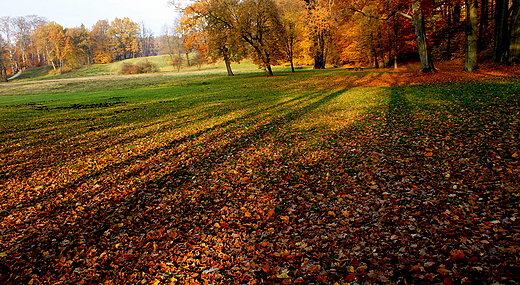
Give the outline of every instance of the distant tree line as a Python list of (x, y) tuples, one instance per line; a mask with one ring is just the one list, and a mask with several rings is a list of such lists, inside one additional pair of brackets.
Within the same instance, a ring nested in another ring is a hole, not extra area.
[(51, 66), (55, 73), (60, 73), (87, 65), (98, 63), (107, 63), (130, 58), (157, 55), (159, 48), (159, 44), (150, 29), (146, 28), (145, 23), (137, 23), (127, 18), (121, 19), (117, 18), (110, 22), (106, 20), (101, 20), (88, 30), (84, 25), (78, 27), (66, 28), (55, 22), (50, 22), (39, 16), (32, 15), (23, 17), (0, 17), (0, 66), (3, 80), (7, 79), (7, 73), (15, 73), (21, 69), (33, 69), (40, 66)]
[(196, 0), (182, 9), (183, 15), (180, 25), (187, 47), (196, 49), (203, 58), (209, 60), (222, 59), (226, 64), (229, 76), (233, 74), (230, 63), (249, 56), (271, 75), (271, 65), (286, 61), (294, 68), (294, 64), (311, 64), (317, 69), (325, 68), (327, 64), (336, 66), (348, 63), (359, 65), (384, 66), (397, 66), (398, 62), (416, 59), (420, 61), (422, 73), (435, 71), (434, 60), (465, 59), (463, 69), (469, 71), (477, 69), (479, 59), (486, 58), (501, 64), (520, 64), (520, 0), (387, 0), (383, 1), (325, 0)]

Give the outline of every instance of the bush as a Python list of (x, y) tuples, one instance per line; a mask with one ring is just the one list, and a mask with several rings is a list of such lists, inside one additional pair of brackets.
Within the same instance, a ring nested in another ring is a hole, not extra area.
[(174, 67), (176, 67), (178, 72), (179, 72), (182, 66), (182, 64), (184, 60), (182, 57), (178, 56), (173, 58), (172, 57), (171, 65)]
[(132, 74), (139, 74), (140, 72), (140, 70), (138, 66), (130, 63), (124, 63), (121, 68), (121, 69), (120, 73), (123, 74), (127, 75)]
[(140, 62), (136, 64), (128, 63), (123, 63), (120, 73), (126, 75), (133, 74), (150, 73), (154, 73), (159, 71), (159, 67), (155, 64), (148, 61), (144, 61), (146, 62)]
[(140, 62), (136, 65), (139, 67), (140, 71), (140, 73), (154, 73), (159, 71), (160, 70), (157, 64), (149, 62), (150, 61), (146, 61), (144, 62)]

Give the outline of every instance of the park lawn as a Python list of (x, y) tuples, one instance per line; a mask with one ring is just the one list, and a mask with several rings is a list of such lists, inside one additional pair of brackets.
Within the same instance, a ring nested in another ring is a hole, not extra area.
[(0, 86), (0, 283), (5, 284), (263, 284), (346, 284), (354, 282), (361, 284), (406, 282), (410, 284), (513, 284), (520, 282), (518, 259), (520, 234), (519, 197), (519, 78), (509, 77), (480, 81), (410, 84), (388, 84), (401, 75), (377, 71), (347, 72), (342, 70), (304, 71), (295, 74), (280, 73), (270, 78), (256, 72), (228, 78), (217, 74), (114, 76), (23, 82)]

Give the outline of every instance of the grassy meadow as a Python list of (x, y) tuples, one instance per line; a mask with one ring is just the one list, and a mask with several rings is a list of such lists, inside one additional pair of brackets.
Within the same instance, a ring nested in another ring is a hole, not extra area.
[(495, 77), (487, 80), (439, 83), (399, 84), (400, 78), (415, 79), (417, 75), (387, 70), (352, 72), (336, 69), (318, 71), (303, 69), (294, 74), (281, 67), (270, 78), (249, 63), (241, 64), (235, 77), (227, 77), (222, 66), (155, 74), (115, 76), (106, 65), (58, 77), (27, 74), (12, 82), (0, 84), (0, 284), (397, 284), (517, 284), (520, 280), (518, 257), (520, 251), (519, 176), (519, 145), (520, 77)]

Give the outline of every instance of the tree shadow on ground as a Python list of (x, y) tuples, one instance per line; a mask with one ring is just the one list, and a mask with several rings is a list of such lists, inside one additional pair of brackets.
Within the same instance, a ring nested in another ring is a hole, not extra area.
[[(70, 282), (80, 282), (95, 283), (101, 280), (127, 279), (135, 281), (143, 278), (143, 270), (160, 257), (156, 253), (171, 248), (167, 258), (160, 256), (162, 261), (176, 263), (171, 257), (173, 253), (182, 257), (180, 250), (188, 250), (195, 230), (209, 227), (207, 219), (197, 222), (194, 217), (204, 217), (204, 213), (214, 215), (219, 204), (218, 196), (225, 193), (214, 190), (225, 186), (226, 182), (213, 181), (209, 175), (213, 171), (218, 172), (221, 164), (227, 162), (229, 157), (251, 149), (268, 134), (275, 134), (288, 123), (328, 102), (344, 91), (339, 91), (325, 95), (319, 92), (300, 96), (258, 110), (189, 135), (175, 139), (166, 145), (146, 151), (82, 176), (37, 198), (21, 203), (18, 207), (2, 210), (3, 224), (10, 225), (3, 230), (11, 238), (7, 267), (2, 274), (4, 283), (43, 282), (66, 276)], [(163, 175), (160, 165), (151, 169), (127, 169), (144, 161), (154, 160), (157, 156), (161, 156), (162, 164), (168, 164), (168, 172)], [(22, 209), (26, 216), (26, 223), (11, 223), (13, 213)], [(148, 180), (139, 180), (144, 172), (157, 172), (158, 178)], [(193, 143), (198, 140), (216, 146), (197, 149)], [(263, 118), (270, 111), (277, 113), (271, 118)], [(181, 151), (193, 151), (188, 158)], [(300, 103), (287, 109), (286, 105), (295, 102)], [(117, 177), (104, 182), (106, 175)], [(242, 126), (250, 124), (250, 128), (242, 130)], [(232, 194), (237, 194), (240, 189), (234, 189)], [(251, 122), (264, 120), (258, 125)], [(199, 190), (203, 187), (214, 187), (210, 189)], [(133, 263), (132, 268), (124, 267)], [(241, 202), (230, 198), (235, 203)]]

